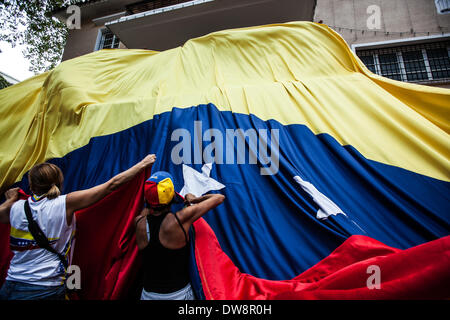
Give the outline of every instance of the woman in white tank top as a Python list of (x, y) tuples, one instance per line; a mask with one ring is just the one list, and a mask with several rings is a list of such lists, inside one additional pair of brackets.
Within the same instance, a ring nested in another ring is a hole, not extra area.
[(39, 226), (55, 251), (61, 253), (68, 261), (75, 228), (75, 212), (92, 205), (134, 177), (142, 170), (153, 165), (156, 159), (156, 155), (149, 155), (140, 162), (131, 168), (115, 176), (105, 183), (86, 190), (73, 192), (66, 195), (60, 195), (60, 191), (63, 181), (63, 174), (57, 166), (49, 163), (38, 164), (29, 171), (29, 183), (32, 196), (26, 200), (18, 200), (19, 196), (18, 188), (8, 190), (5, 194), (6, 200), (0, 207), (0, 223), (11, 223), (10, 240), (10, 246), (14, 255), (10, 263), (6, 280), (0, 291), (0, 300), (57, 299), (64, 299), (65, 294), (64, 277), (65, 272), (63, 264), (56, 254), (38, 246), (28, 229), (28, 221), (24, 209), (25, 201), (29, 204), (33, 219)]

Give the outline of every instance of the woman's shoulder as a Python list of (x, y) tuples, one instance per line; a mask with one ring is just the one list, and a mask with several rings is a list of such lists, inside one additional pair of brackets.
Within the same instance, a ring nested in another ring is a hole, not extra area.
[(66, 197), (65, 193), (64, 195), (60, 195), (55, 198), (51, 199), (48, 198), (46, 199), (48, 203), (57, 204), (63, 203), (65, 204)]
[(48, 211), (52, 211), (50, 212), (57, 211), (65, 214), (66, 210), (66, 195), (61, 195), (55, 198), (51, 199), (49, 199), (47, 198), (45, 203), (44, 205)]
[(65, 195), (61, 195), (57, 197), (52, 199), (46, 199), (39, 211), (41, 216), (41, 220), (43, 224), (46, 224), (46, 228), (59, 228), (60, 226), (65, 224), (66, 218), (66, 210)]
[(24, 211), (24, 204), (25, 200), (20, 199), (22, 200), (18, 200), (11, 206), (10, 213), (11, 215), (16, 212), (19, 211)]

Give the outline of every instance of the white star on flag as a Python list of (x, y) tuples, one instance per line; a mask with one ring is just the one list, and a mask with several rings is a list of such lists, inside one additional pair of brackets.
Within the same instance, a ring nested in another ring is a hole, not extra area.
[(212, 163), (208, 163), (203, 165), (201, 173), (190, 167), (184, 164), (183, 165), (183, 172), (184, 186), (180, 192), (183, 197), (187, 194), (190, 193), (197, 197), (201, 196), (210, 191), (223, 189), (226, 186), (212, 178), (210, 178), (210, 175), (212, 167)]
[(345, 216), (347, 215), (331, 200), (319, 191), (317, 189), (313, 184), (304, 180), (298, 176), (294, 176), (294, 180), (299, 183), (303, 190), (309, 194), (317, 205), (319, 206), (319, 210), (317, 211), (316, 218), (319, 219), (327, 219), (331, 215), (343, 214)]

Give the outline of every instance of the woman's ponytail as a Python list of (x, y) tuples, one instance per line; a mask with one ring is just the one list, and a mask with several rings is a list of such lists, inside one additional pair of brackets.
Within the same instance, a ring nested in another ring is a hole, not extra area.
[(49, 199), (53, 199), (59, 197), (61, 193), (59, 187), (54, 184), (53, 184), (48, 192), (47, 191), (46, 197)]

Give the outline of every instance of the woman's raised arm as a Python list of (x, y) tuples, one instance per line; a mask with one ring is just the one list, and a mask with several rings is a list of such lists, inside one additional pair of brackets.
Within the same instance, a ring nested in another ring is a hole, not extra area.
[(150, 154), (141, 161), (129, 169), (115, 176), (108, 181), (104, 183), (86, 190), (77, 191), (67, 194), (66, 199), (66, 216), (67, 222), (70, 226), (72, 222), (74, 212), (90, 206), (102, 199), (113, 191), (134, 178), (139, 172), (148, 167), (152, 166), (156, 159), (155, 154)]

